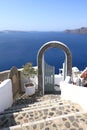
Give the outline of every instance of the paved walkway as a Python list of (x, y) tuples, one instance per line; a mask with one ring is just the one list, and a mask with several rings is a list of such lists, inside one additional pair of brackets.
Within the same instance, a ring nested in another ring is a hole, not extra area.
[[(62, 100), (60, 96), (58, 95), (46, 95), (42, 97), (25, 98), (19, 99), (11, 108), (7, 110), (3, 113), (0, 114), (0, 130), (87, 130), (87, 113), (83, 111), (83, 109), (77, 104), (70, 101)], [(26, 103), (24, 101), (25, 99)], [(29, 104), (27, 103), (30, 102)], [(21, 104), (20, 102), (21, 100)]]

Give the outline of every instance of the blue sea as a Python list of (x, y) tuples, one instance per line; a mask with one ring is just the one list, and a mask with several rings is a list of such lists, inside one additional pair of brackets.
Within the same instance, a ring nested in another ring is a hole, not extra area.
[[(37, 57), (38, 51), (42, 45), (49, 41), (58, 41), (62, 42), (68, 46), (71, 52), (72, 56), (72, 64), (73, 68), (75, 66), (79, 68), (79, 70), (84, 70), (87, 65), (87, 34), (76, 34), (61, 32), (33, 32), (35, 31), (27, 32), (20, 32), (11, 31), (7, 32), (0, 32), (0, 71), (7, 70), (12, 68), (12, 66), (16, 66), (17, 68), (21, 68), (24, 64), (28, 62), (32, 62), (34, 67), (35, 66), (37, 65)], [(62, 67), (62, 63), (63, 63), (65, 59), (65, 55), (64, 53), (61, 49), (55, 48), (50, 48), (52, 49), (48, 49), (45, 53), (45, 61), (49, 64), (55, 66), (55, 70), (57, 74), (60, 67), (61, 69)]]

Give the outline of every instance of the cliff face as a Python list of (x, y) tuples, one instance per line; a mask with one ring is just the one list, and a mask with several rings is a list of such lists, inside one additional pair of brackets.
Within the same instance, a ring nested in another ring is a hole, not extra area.
[(78, 33), (83, 34), (87, 34), (87, 27), (82, 27), (78, 29), (74, 29), (70, 30), (70, 29), (65, 30), (65, 32), (72, 33)]

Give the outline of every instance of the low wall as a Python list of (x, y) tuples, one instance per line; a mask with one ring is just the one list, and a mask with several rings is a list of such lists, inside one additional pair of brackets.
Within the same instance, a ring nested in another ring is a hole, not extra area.
[(8, 70), (0, 72), (0, 80), (1, 82), (7, 79), (8, 79), (10, 71), (11, 70)]
[(63, 81), (63, 77), (60, 73), (59, 75), (55, 74), (54, 77), (54, 84), (60, 85), (60, 82)]
[(87, 100), (86, 102), (87, 98), (87, 88), (86, 87), (78, 86), (64, 82), (61, 82), (60, 84), (61, 92), (61, 96), (63, 99), (70, 100), (73, 102), (80, 104), (83, 108), (83, 109), (87, 111)]
[(0, 85), (0, 112), (2, 112), (6, 109), (12, 106), (13, 102), (12, 88), (12, 86), (11, 79), (7, 79), (3, 81)]

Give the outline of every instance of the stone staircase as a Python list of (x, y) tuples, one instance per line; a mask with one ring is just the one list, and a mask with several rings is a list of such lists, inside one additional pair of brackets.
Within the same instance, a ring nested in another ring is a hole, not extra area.
[(45, 95), (42, 97), (36, 97), (37, 100), (34, 102), (30, 104), (17, 104), (7, 110), (2, 113), (0, 113), (0, 130), (87, 130), (87, 114), (81, 107), (81, 106), (75, 103), (73, 103), (70, 101), (60, 99), (62, 98), (58, 95)]

